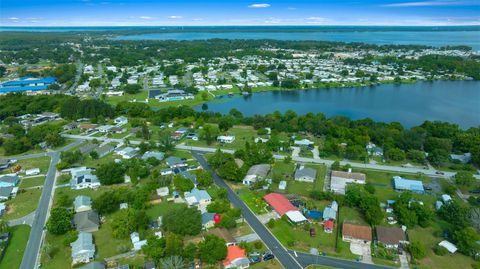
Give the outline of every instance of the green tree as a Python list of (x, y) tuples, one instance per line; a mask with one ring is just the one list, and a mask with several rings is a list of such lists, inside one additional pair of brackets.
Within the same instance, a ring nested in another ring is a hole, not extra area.
[(224, 259), (227, 255), (227, 248), (225, 244), (225, 240), (214, 235), (206, 235), (204, 240), (198, 244), (198, 248), (199, 258), (204, 262), (210, 264), (214, 264)]
[(479, 251), (480, 251), (480, 245), (476, 242), (480, 240), (480, 236), (477, 232), (473, 227), (465, 227), (465, 228), (458, 230), (457, 230), (453, 233), (453, 237), (460, 252), (466, 255), (470, 255), (471, 253), (475, 253)]
[(415, 259), (421, 259), (425, 257), (426, 257), (426, 249), (423, 243), (419, 241), (411, 241), (407, 248), (408, 248), (408, 250)]
[(186, 178), (180, 174), (176, 174), (178, 175), (175, 175), (173, 181), (176, 189), (183, 192), (191, 191), (194, 188), (194, 184), (190, 179)]
[(60, 235), (64, 234), (70, 230), (72, 229), (72, 214), (68, 209), (60, 207), (57, 207), (52, 209), (49, 219), (47, 223), (47, 228), (49, 232), (55, 235)]
[(113, 162), (109, 162), (101, 165), (100, 166), (96, 171), (95, 173), (99, 179), (102, 185), (110, 185), (114, 184), (123, 183), (124, 181), (125, 169), (121, 164)]
[(201, 222), (201, 215), (199, 211), (195, 208), (189, 208), (181, 207), (168, 211), (163, 217), (163, 221), (162, 226), (165, 230), (181, 235), (196, 235), (200, 233), (202, 227)]
[(132, 232), (146, 229), (148, 227), (149, 219), (145, 212), (146, 211), (132, 209), (131, 208), (121, 210), (113, 217), (111, 225), (112, 229), (112, 233), (113, 237), (118, 238), (127, 238)]
[(465, 171), (460, 171), (455, 174), (455, 183), (460, 186), (464, 186), (469, 187), (473, 185), (476, 181), (476, 180), (473, 175), (473, 173)]
[(198, 184), (201, 186), (205, 187), (209, 187), (213, 182), (212, 176), (211, 172), (201, 169), (195, 172), (197, 179)]

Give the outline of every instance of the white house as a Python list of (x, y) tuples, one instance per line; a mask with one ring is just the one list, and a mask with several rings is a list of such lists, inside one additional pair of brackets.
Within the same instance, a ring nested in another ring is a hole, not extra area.
[(77, 190), (81, 189), (90, 188), (94, 189), (99, 187), (101, 185), (96, 175), (92, 174), (93, 170), (85, 167), (79, 167), (81, 168), (76, 168), (70, 169), (71, 174), (72, 178), (70, 182), (71, 188)]
[(185, 192), (184, 196), (186, 201), (189, 206), (197, 206), (197, 207), (202, 213), (206, 212), (206, 208), (211, 202), (211, 197), (208, 193), (208, 192), (204, 190), (200, 190), (196, 188), (194, 188), (189, 192)]
[(92, 202), (90, 197), (82, 195), (80, 195), (76, 197), (74, 201), (74, 208), (75, 212), (81, 212), (88, 211), (92, 209)]
[(143, 246), (147, 244), (147, 240), (140, 240), (139, 234), (138, 232), (134, 232), (130, 234), (131, 241), (133, 245), (133, 250), (137, 251), (141, 250), (142, 246)]
[(353, 173), (349, 168), (349, 172), (339, 171), (332, 171), (331, 174), (331, 189), (334, 193), (343, 194), (344, 196), (346, 187), (349, 184), (366, 184), (366, 175), (362, 173)]
[(117, 125), (124, 125), (128, 123), (128, 118), (123, 116), (119, 116), (121, 117), (118, 117), (114, 119), (114, 123)]
[(221, 143), (227, 143), (229, 144), (235, 141), (235, 136), (218, 136), (217, 139), (218, 142)]
[(91, 233), (81, 232), (78, 235), (78, 239), (72, 243), (70, 245), (72, 249), (72, 254), (71, 252), (72, 260), (72, 265), (80, 263), (87, 263), (94, 259), (95, 251), (95, 246), (93, 243), (93, 238)]
[(33, 169), (29, 169), (25, 171), (25, 175), (28, 176), (32, 176), (40, 174), (40, 169), (38, 168), (31, 168)]

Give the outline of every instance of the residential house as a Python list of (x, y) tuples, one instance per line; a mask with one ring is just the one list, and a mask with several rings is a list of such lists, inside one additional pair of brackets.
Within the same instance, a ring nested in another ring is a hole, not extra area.
[(131, 241), (133, 245), (133, 250), (137, 251), (141, 250), (142, 246), (143, 246), (147, 244), (147, 240), (140, 240), (139, 234), (138, 232), (134, 232), (130, 234)]
[(93, 243), (93, 238), (91, 233), (79, 232), (77, 240), (70, 244), (72, 250), (71, 254), (72, 260), (72, 266), (80, 263), (87, 263), (94, 259), (95, 251), (95, 246)]
[(235, 140), (235, 136), (224, 136), (222, 135), (217, 137), (217, 141), (220, 143), (225, 143), (229, 144), (234, 142)]
[(77, 230), (81, 232), (93, 232), (98, 230), (100, 225), (100, 221), (99, 216), (97, 212), (93, 210), (91, 210), (87, 211), (77, 212), (74, 216), (74, 224)]
[(206, 212), (201, 215), (202, 221), (202, 228), (206, 230), (211, 228), (214, 227), (215, 223), (214, 218), (215, 213), (210, 213)]
[(93, 143), (89, 143), (81, 147), (80, 148), (79, 150), (81, 154), (88, 154), (94, 150), (98, 147), (98, 145)]
[(404, 232), (401, 228), (393, 227), (389, 227), (377, 226), (376, 229), (377, 241), (382, 244), (387, 248), (397, 249), (400, 245), (407, 243), (406, 236)]
[(403, 191), (410, 191), (421, 194), (425, 193), (424, 187), (422, 182), (418, 180), (415, 180), (405, 179), (399, 176), (394, 176), (393, 179), (394, 183), (394, 187), (396, 190)]
[(160, 187), (162, 188), (158, 188), (156, 191), (158, 196), (163, 197), (168, 196), (169, 194), (169, 188), (167, 187)]
[[(174, 171), (174, 173), (180, 174), (183, 177), (190, 180), (196, 187), (198, 184), (197, 180), (196, 175), (192, 174), (188, 171), (182, 170), (177, 169), (179, 168), (175, 168)], [(179, 170), (177, 173), (176, 170)]]
[(349, 184), (366, 184), (366, 175), (362, 173), (352, 173), (350, 168), (348, 172), (340, 171), (332, 171), (331, 174), (331, 190), (335, 193), (344, 195), (345, 194), (346, 186)]
[(0, 203), (0, 217), (1, 217), (5, 214), (6, 210), (6, 204), (4, 203)]
[(106, 133), (110, 132), (110, 130), (115, 126), (111, 125), (102, 125), (98, 127), (97, 126), (97, 130), (101, 133)]
[(81, 189), (90, 188), (94, 189), (99, 187), (101, 185), (96, 175), (92, 174), (93, 170), (85, 167), (80, 167), (78, 168), (69, 169), (70, 173), (71, 171), (72, 178), (70, 181), (71, 188), (77, 190)]
[(120, 126), (124, 125), (128, 123), (128, 118), (124, 116), (120, 116), (114, 119), (114, 123), (118, 126)]
[(303, 215), (284, 195), (276, 193), (271, 193), (264, 196), (264, 200), (270, 205), (280, 218), (285, 214), (292, 223), (296, 224), (306, 222), (307, 220)]
[(148, 151), (144, 153), (141, 158), (142, 160), (146, 160), (150, 158), (154, 158), (158, 160), (158, 161), (162, 161), (164, 158), (165, 154), (162, 152), (152, 151)]
[(171, 156), (166, 159), (166, 161), (167, 165), (171, 168), (176, 168), (185, 167), (189, 165), (182, 159), (178, 157), (172, 156)]
[(133, 158), (138, 154), (138, 150), (131, 147), (126, 147), (117, 151), (116, 153), (122, 157), (124, 159), (129, 159)]
[(20, 181), (20, 177), (19, 177), (16, 175), (3, 175), (5, 176), (0, 176), (0, 187), (13, 187), (17, 186)]
[(210, 204), (212, 199), (208, 192), (204, 190), (200, 190), (196, 188), (194, 188), (189, 192), (185, 192), (184, 195), (186, 201), (189, 206), (197, 206), (198, 209), (202, 212), (206, 212), (206, 207)]
[(243, 180), (243, 184), (247, 185), (251, 185), (255, 183), (257, 181), (266, 179), (267, 176), (270, 171), (271, 167), (271, 165), (267, 164), (260, 164), (256, 165), (253, 165), (248, 171), (246, 175)]
[(361, 225), (344, 222), (342, 226), (342, 237), (343, 241), (350, 242), (359, 242), (370, 243), (372, 240), (372, 231), (370, 226), (365, 225)]
[(306, 147), (314, 146), (312, 145), (315, 143), (307, 139), (303, 139), (301, 140), (295, 140), (294, 143), (295, 146)]
[(15, 194), (18, 189), (17, 187), (9, 186), (7, 187), (0, 187), (0, 201), (4, 200), (8, 200), (11, 196)]
[(11, 164), (11, 162), (7, 159), (0, 159), (0, 170), (3, 170), (8, 168)]
[(307, 168), (302, 165), (295, 171), (294, 178), (297, 181), (310, 182), (314, 182), (315, 178), (316, 180), (316, 175), (317, 171), (316, 169), (308, 168)]
[(382, 157), (383, 155), (383, 150), (382, 148), (375, 145), (374, 143), (370, 142), (369, 142), (366, 147), (366, 149), (369, 155), (371, 156), (375, 156)]
[(227, 247), (227, 256), (223, 261), (223, 265), (225, 269), (235, 268), (238, 269), (248, 268), (250, 264), (250, 262), (245, 253), (245, 250), (240, 247), (236, 245), (232, 245)]
[(113, 151), (114, 151), (115, 147), (109, 144), (106, 144), (99, 147), (94, 151), (96, 151), (99, 158), (101, 158), (105, 156)]
[(80, 196), (76, 196), (74, 202), (74, 208), (75, 212), (79, 212), (88, 211), (92, 209), (92, 201), (90, 197), (82, 195), (78, 195)]
[(73, 122), (69, 123), (63, 126), (63, 129), (67, 131), (70, 130), (76, 129), (79, 125), (80, 124), (76, 122)]
[(465, 153), (463, 154), (451, 154), (450, 157), (451, 160), (454, 161), (461, 162), (459, 163), (465, 164), (469, 163), (471, 160), (471, 153)]
[(40, 169), (38, 168), (33, 168), (25, 170), (25, 175), (28, 176), (32, 176), (39, 175), (40, 173)]

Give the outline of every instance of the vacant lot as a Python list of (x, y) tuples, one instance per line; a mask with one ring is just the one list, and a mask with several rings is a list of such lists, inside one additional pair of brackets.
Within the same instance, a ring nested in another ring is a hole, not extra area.
[(5, 220), (10, 220), (19, 218), (27, 215), (32, 212), (37, 208), (38, 204), (42, 191), (41, 187), (36, 189), (20, 190), (15, 198), (10, 199), (6, 203), (8, 207), (7, 213), (4, 217)]
[(0, 263), (0, 268), (7, 268), (11, 269), (20, 267), (21, 261), (27, 244), (30, 231), (30, 227), (26, 225), (22, 225), (11, 228), (12, 237), (7, 247), (5, 255)]

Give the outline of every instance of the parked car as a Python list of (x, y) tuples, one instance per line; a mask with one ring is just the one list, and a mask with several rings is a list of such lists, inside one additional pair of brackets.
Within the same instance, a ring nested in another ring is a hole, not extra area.
[(261, 260), (259, 256), (257, 256), (249, 258), (250, 264), (252, 264), (259, 263)]
[(267, 261), (273, 259), (274, 257), (274, 255), (270, 253), (266, 253), (265, 255), (264, 253), (263, 260), (263, 261)]
[(438, 175), (445, 175), (445, 173), (441, 171), (436, 171), (435, 173)]
[(257, 257), (262, 255), (258, 252), (251, 252), (247, 255), (251, 257)]
[(316, 232), (315, 228), (310, 228), (309, 232), (311, 237), (315, 237), (316, 236)]

